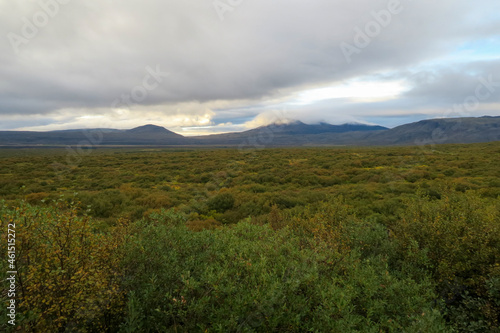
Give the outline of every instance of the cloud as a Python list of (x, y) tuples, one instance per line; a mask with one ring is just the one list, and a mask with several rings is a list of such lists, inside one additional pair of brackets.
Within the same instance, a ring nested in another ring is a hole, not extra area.
[[(185, 126), (174, 119), (184, 118), (186, 126), (224, 123), (229, 121), (242, 124), (269, 110), (286, 108), (280, 101), (288, 101), (301, 92), (338, 85), (383, 73), (392, 73), (414, 87), (402, 95), (399, 106), (412, 108), (411, 102), (427, 107), (459, 101), (473, 89), (477, 76), (498, 73), (498, 62), (481, 63), (468, 60), (456, 68), (443, 68), (442, 59), (464, 48), (484, 47), (471, 42), (479, 40), (498, 40), (500, 28), (500, 3), (496, 0), (443, 0), (439, 2), (400, 0), (401, 11), (390, 19), (360, 52), (352, 55), (352, 62), (348, 63), (340, 47), (342, 42), (354, 45), (357, 28), (364, 32), (375, 16), (388, 8), (388, 0), (333, 1), (310, 0), (245, 1), (224, 14), (223, 22), (211, 2), (197, 0), (140, 2), (129, 0), (92, 2), (80, 0), (39, 0), (27, 2), (0, 1), (0, 30), (5, 38), (0, 40), (0, 128), (13, 128), (19, 121), (12, 121), (14, 115), (31, 116), (24, 121), (25, 127), (48, 126), (51, 120), (58, 126), (88, 126), (104, 121), (112, 125), (137, 124), (141, 120), (171, 122)], [(369, 111), (377, 108), (369, 104), (350, 103), (327, 97), (319, 104), (312, 100), (310, 106), (288, 110), (293, 117), (323, 119), (346, 118), (341, 111), (353, 105)], [(128, 95), (131, 101), (126, 114), (128, 118), (114, 124), (110, 119), (116, 119), (115, 101)], [(168, 74), (152, 89), (143, 90), (149, 67)], [(38, 31), (27, 39), (26, 32), (30, 23)], [(27, 43), (13, 44), (12, 34), (19, 36)], [(494, 42), (489, 42), (488, 54), (494, 58)], [(430, 64), (426, 70), (416, 70), (424, 64)], [(43, 12), (47, 17), (47, 23), (42, 24)], [(481, 51), (470, 58), (481, 57)]]
[[(500, 101), (500, 58), (496, 60), (466, 63), (464, 64), (455, 64), (427, 69), (408, 75), (408, 79), (414, 88), (407, 93), (405, 97), (410, 97), (416, 99), (431, 101), (433, 103), (445, 104), (462, 103), (468, 97), (477, 93), (485, 96), (484, 100), (493, 101)], [(484, 87), (478, 89), (478, 86)]]

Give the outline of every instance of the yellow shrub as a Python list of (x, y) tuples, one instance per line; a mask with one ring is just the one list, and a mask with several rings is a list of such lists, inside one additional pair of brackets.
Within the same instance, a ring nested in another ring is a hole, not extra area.
[[(17, 298), (19, 306), (18, 310), (22, 315), (23, 320), (19, 324), (24, 330), (37, 332), (74, 331), (77, 326), (79, 331), (85, 331), (85, 327), (100, 330), (106, 329), (105, 316), (119, 308), (122, 294), (118, 287), (118, 258), (115, 254), (120, 242), (120, 238), (94, 232), (91, 220), (86, 216), (78, 217), (75, 209), (51, 208), (39, 208), (24, 204), (14, 209), (9, 209), (0, 202), (0, 217), (2, 230), (6, 228), (8, 223), (16, 223), (16, 268), (18, 272), (18, 291)], [(1, 241), (2, 248), (5, 248), (6, 238), (3, 234)]]

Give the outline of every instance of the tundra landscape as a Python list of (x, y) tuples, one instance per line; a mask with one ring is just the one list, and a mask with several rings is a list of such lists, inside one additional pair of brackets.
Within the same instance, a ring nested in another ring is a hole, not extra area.
[(17, 1), (0, 0), (0, 277), (0, 332), (54, 333), (208, 332), (423, 333), (500, 333), (500, 2), (496, 0), (447, 0), (433, 1), (389, 0), (304, 0), (246, 1), (242, 0), (120, 1), (47, 0)]

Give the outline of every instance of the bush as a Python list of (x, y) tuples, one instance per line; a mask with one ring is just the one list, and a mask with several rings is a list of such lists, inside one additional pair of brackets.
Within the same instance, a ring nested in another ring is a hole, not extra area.
[(318, 247), (306, 246), (288, 226), (276, 231), (266, 225), (260, 226), (243, 222), (231, 227), (195, 233), (189, 231), (181, 221), (166, 220), (158, 223), (138, 222), (131, 231), (134, 235), (126, 245), (123, 264), (125, 273), (124, 288), (130, 292), (123, 331), (180, 332), (254, 332), (284, 331), (290, 332), (318, 331), (339, 332), (362, 332), (395, 331), (405, 328), (416, 333), (420, 327), (443, 328), (444, 323), (438, 312), (430, 310), (429, 305), (434, 296), (428, 283), (417, 283), (409, 278), (402, 279), (388, 272), (387, 262), (380, 256), (364, 260), (354, 251), (337, 252), (327, 245)]
[(222, 226), (222, 224), (218, 221), (212, 218), (208, 218), (210, 219), (202, 220), (192, 220), (187, 222), (186, 225), (189, 230), (194, 231), (198, 231), (198, 232), (206, 229), (210, 230), (218, 228)]
[[(110, 328), (113, 324), (110, 320), (120, 309), (122, 294), (118, 287), (119, 272), (116, 251), (121, 239), (94, 232), (91, 220), (87, 216), (77, 217), (75, 206), (66, 210), (63, 206), (44, 208), (34, 207), (24, 203), (16, 208), (10, 208), (0, 201), (0, 218), (2, 230), (7, 230), (7, 223), (15, 224), (16, 234), (16, 250), (17, 288), (16, 297), (18, 308), (17, 329), (7, 324), (4, 305), (1, 312), (0, 329), (5, 330), (9, 328), (32, 332), (83, 331), (90, 329), (102, 331)], [(6, 249), (6, 234), (2, 232), (1, 248)], [(2, 259), (0, 267), (4, 272), (8, 270), (4, 265), (6, 260)]]
[(215, 195), (216, 196), (212, 197), (207, 201), (207, 205), (209, 210), (213, 210), (217, 212), (222, 213), (234, 207), (235, 200), (232, 194), (226, 192)]
[(499, 329), (500, 294), (492, 291), (494, 283), (500, 276), (500, 230), (499, 226), (500, 216), (498, 206), (483, 199), (477, 194), (470, 191), (464, 194), (447, 190), (441, 200), (434, 200), (427, 197), (419, 197), (409, 202), (407, 210), (399, 222), (392, 227), (399, 248), (400, 260), (413, 270), (428, 271), (436, 282), (436, 290), (445, 302), (449, 320), (461, 331), (476, 332)]

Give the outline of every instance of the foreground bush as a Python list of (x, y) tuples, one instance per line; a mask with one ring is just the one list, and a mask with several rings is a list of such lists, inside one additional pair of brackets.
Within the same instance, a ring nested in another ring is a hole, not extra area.
[(7, 248), (7, 235), (2, 231), (7, 229), (7, 224), (15, 224), (16, 236), (16, 268), (18, 273), (16, 283), (16, 298), (17, 310), (16, 327), (6, 324), (5, 301), (6, 294), (2, 294), (2, 306), (0, 324), (0, 330), (21, 330), (27, 332), (105, 331), (114, 325), (113, 320), (120, 309), (121, 295), (119, 288), (118, 258), (114, 255), (119, 244), (119, 239), (95, 232), (91, 220), (85, 216), (78, 216), (74, 208), (57, 207), (41, 208), (22, 203), (17, 208), (10, 208), (0, 201), (0, 223), (2, 230), (1, 242), (2, 258), (0, 265), (2, 272), (8, 271), (6, 259), (3, 255)]
[(358, 252), (327, 244), (316, 248), (322, 238), (313, 237), (307, 242), (297, 236), (295, 231), (285, 227), (277, 231), (266, 225), (262, 226), (252, 225), (246, 222), (222, 229), (194, 232), (187, 230), (181, 217), (164, 211), (151, 221), (140, 221), (132, 227), (131, 232), (134, 236), (128, 241), (124, 252), (125, 288), (130, 291), (126, 317), (122, 330), (126, 332), (267, 332), (272, 331), (295, 332), (358, 332), (400, 331), (403, 327), (407, 332), (444, 331), (444, 325), (439, 313), (429, 306), (435, 296), (427, 282), (417, 283), (409, 278), (398, 278), (388, 270), (387, 261), (379, 255), (364, 260)]
[[(114, 222), (115, 227), (107, 227), (59, 203), (44, 207), (34, 207), (22, 202), (16, 209), (0, 203), (0, 225), (5, 231), (8, 223), (16, 223), (16, 248), (18, 317), (14, 328), (6, 324), (6, 306), (1, 307), (0, 330), (36, 332), (407, 332), (495, 332), (498, 328), (500, 308), (500, 218), (498, 201), (481, 197), (473, 192), (448, 192), (442, 190), (439, 198), (422, 196), (406, 201), (405, 210), (397, 221), (388, 225), (356, 218), (351, 208), (338, 199), (312, 205), (282, 209), (277, 205), (271, 207), (267, 219), (248, 219), (233, 225), (222, 225), (214, 220), (192, 220), (172, 210), (151, 213), (148, 218), (131, 223)], [(0, 269), (7, 272), (6, 251), (2, 250)], [(6, 233), (2, 233), (1, 248), (7, 249)], [(1, 293), (1, 302), (5, 304), (7, 294)]]
[(407, 210), (398, 223), (393, 226), (395, 241), (398, 247), (397, 252), (406, 269), (414, 275), (422, 271), (430, 273), (436, 286), (436, 291), (445, 302), (446, 306), (443, 310), (447, 315), (448, 320), (461, 332), (497, 332), (500, 328), (500, 207), (499, 200), (485, 200), (474, 192), (458, 193), (445, 190), (441, 200), (434, 200), (424, 195), (409, 201)]

